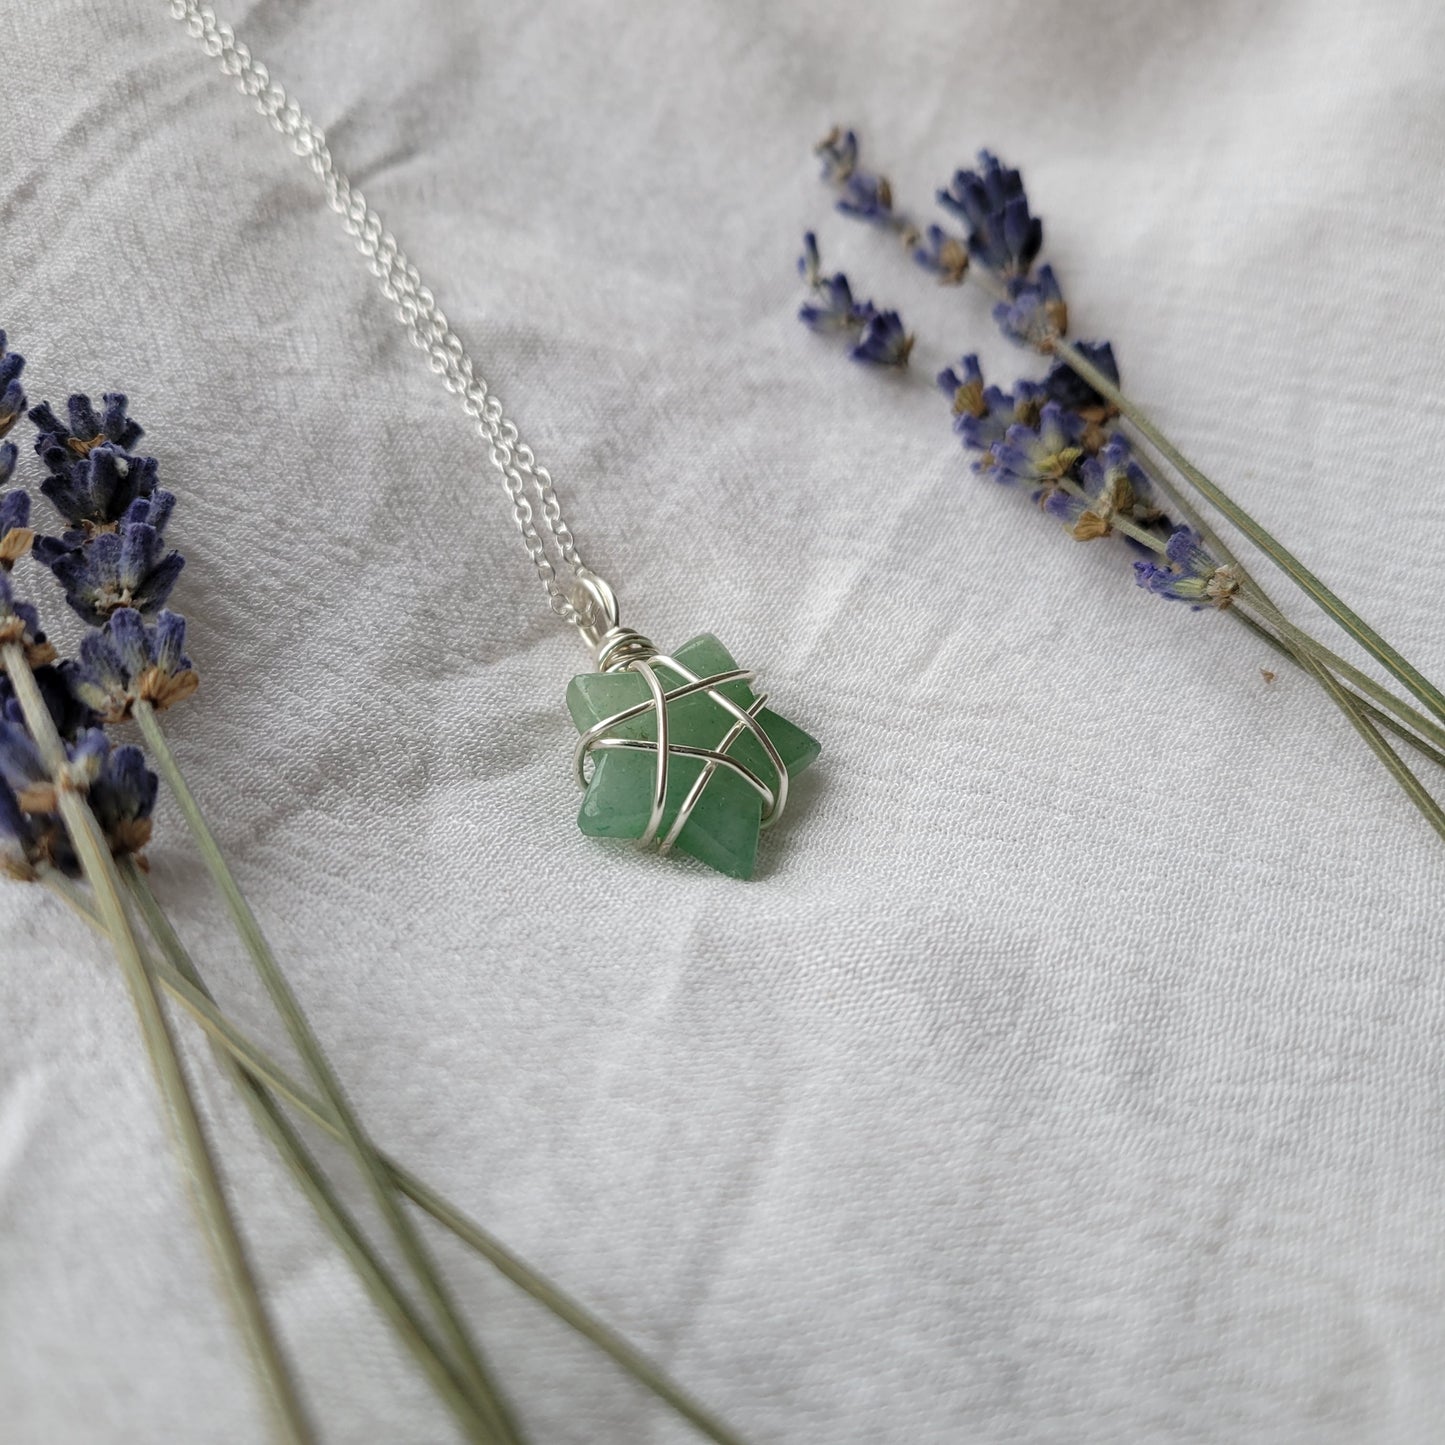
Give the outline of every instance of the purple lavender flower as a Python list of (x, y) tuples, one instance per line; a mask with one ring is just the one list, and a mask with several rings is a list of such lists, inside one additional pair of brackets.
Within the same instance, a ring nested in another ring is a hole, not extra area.
[(814, 149), (823, 161), (822, 178), (837, 187), (840, 193), (835, 205), (840, 213), (900, 232), (910, 250), (919, 238), (916, 228), (894, 212), (891, 186), (886, 176), (864, 172), (858, 168), (859, 145), (856, 133), (835, 127)]
[[(0, 779), (0, 875), (19, 882), (31, 882), (36, 880), (43, 865), (54, 862), (52, 851), (46, 847), (41, 829), (41, 820), (32, 818), (23, 811), (13, 790)], [(69, 873), (75, 872), (73, 854), (69, 866), (61, 870)], [(52, 837), (64, 837), (63, 829)]]
[[(141, 851), (149, 840), (158, 780), (146, 767), (141, 749), (128, 745), (112, 748), (102, 728), (91, 728), (66, 745), (69, 783), (84, 790), (111, 849), (117, 856)], [(0, 717), (0, 781), (35, 836), (42, 838), (58, 825), (56, 785), (37, 746), (23, 723), (18, 706), (11, 702)], [(0, 820), (0, 828), (23, 840), (13, 817)], [(0, 813), (6, 809), (0, 797)]]
[[(1012, 395), (995, 386), (985, 387), (976, 411), (962, 413), (954, 418), (954, 428), (966, 449), (978, 453), (972, 465), (976, 472), (997, 470), (997, 448), (1006, 441), (1009, 430), (1019, 425), (1029, 428), (1037, 426), (1042, 407), (1033, 383), (1021, 380)], [(1003, 475), (998, 480), (1011, 481), (1011, 477)]]
[[(40, 666), (32, 669), (39, 690), (59, 734), (68, 741), (73, 741), (83, 733), (99, 724), (99, 719), (93, 710), (77, 698), (72, 691), (71, 676), (75, 663), (62, 661), (56, 664)], [(13, 706), (18, 707), (13, 685), (8, 676), (0, 675), (0, 715)]]
[(1115, 435), (1097, 455), (1085, 458), (1080, 469), (1081, 480), (1091, 495), (1101, 495), (1105, 489), (1124, 484), (1134, 499), (1149, 499), (1152, 493), (1148, 477), (1134, 459), (1128, 439), (1121, 435)]
[(81, 539), (98, 531), (113, 530), (136, 500), (150, 496), (156, 487), (157, 464), (154, 458), (133, 456), (112, 443), (103, 443), (78, 460), (56, 446), (43, 454), (52, 474), (41, 482), (41, 491), (74, 529), (81, 529)]
[[(14, 791), (20, 806), (26, 813), (46, 813), (56, 811), (55, 783), (39, 749), (25, 725), (19, 704), (11, 700), (0, 717), (0, 779)], [(65, 745), (71, 780), (80, 787), (88, 786), (100, 773), (110, 744), (102, 729), (95, 728), (86, 731)]]
[(985, 388), (978, 356), (971, 353), (962, 357), (958, 364), (959, 370), (949, 367), (937, 374), (936, 383), (951, 404), (955, 418), (967, 415), (980, 416), (984, 410), (982, 400)]
[(941, 284), (958, 285), (964, 280), (969, 262), (969, 253), (966, 243), (949, 234), (940, 226), (930, 225), (912, 247), (912, 258), (920, 265), (937, 275)]
[(104, 757), (99, 773), (89, 787), (88, 800), (113, 854), (120, 856), (140, 853), (150, 841), (153, 826), (152, 817), (158, 790), (158, 777), (147, 768), (143, 752), (133, 744), (112, 748)]
[[(1026, 379), (1019, 379), (1011, 396), (995, 386), (985, 386), (977, 356), (970, 353), (961, 360), (962, 374), (949, 367), (939, 374), (937, 382), (952, 403), (954, 429), (959, 435), (966, 449), (980, 453), (972, 465), (975, 472), (992, 471), (996, 466), (995, 448), (1005, 441), (1010, 428), (1017, 425), (1033, 428), (1038, 425), (1045, 398), (1043, 386)], [(1005, 476), (999, 480), (1012, 481), (1013, 477)]]
[(820, 256), (815, 232), (807, 231), (803, 239), (803, 252), (797, 263), (799, 273), (811, 289), (817, 287), (822, 279)]
[(0, 781), (15, 799), (22, 811), (29, 813), (55, 811), (55, 788), (36, 745), (25, 727), (18, 703), (8, 702), (0, 719)]
[(839, 184), (846, 182), (855, 172), (858, 155), (858, 142), (856, 134), (851, 130), (844, 131), (836, 126), (813, 148), (823, 163), (822, 175), (823, 179)]
[[(1104, 420), (1117, 414), (1116, 408), (1060, 359), (1053, 365), (1045, 378), (1044, 385), (1050, 399), (1071, 410), (1098, 420)], [(1118, 384), (1119, 372), (1109, 341), (1099, 342), (1079, 342), (1075, 344), (1084, 357)]]
[(849, 353), (852, 359), (871, 364), (898, 367), (905, 366), (914, 340), (907, 334), (896, 311), (878, 311), (871, 301), (857, 302), (843, 273), (823, 276), (815, 235), (810, 231), (804, 238), (804, 251), (798, 262), (800, 272), (810, 283), (815, 299), (799, 307), (798, 318), (815, 331), (851, 334), (855, 339)]
[(176, 504), (175, 495), (157, 486), (149, 495), (137, 498), (126, 510), (121, 520), (122, 526), (141, 524), (149, 525), (158, 533), (163, 533)]
[(25, 366), (25, 358), (21, 355), (7, 350), (6, 333), (0, 329), (0, 437), (5, 436), (25, 411), (27, 400), (20, 378)]
[(28, 413), (39, 433), (35, 448), (42, 457), (58, 448), (76, 456), (85, 456), (98, 447), (108, 443), (128, 452), (144, 434), (142, 427), (127, 416), (128, 398), (123, 393), (105, 393), (102, 398), (102, 409), (98, 414), (87, 395), (76, 393), (67, 399), (68, 424), (60, 421), (48, 402), (41, 402)]
[(100, 630), (90, 632), (81, 643), (81, 659), (67, 674), (74, 697), (97, 714), (102, 724), (111, 725), (128, 719), (137, 700), (149, 701), (159, 713), (194, 694), (200, 679), (184, 652), (185, 618), (162, 609), (154, 626), (147, 627), (138, 611), (127, 608), (114, 612)]
[(109, 532), (122, 531), (125, 527), (138, 524), (150, 525), (158, 534), (163, 532), (176, 503), (176, 497), (158, 486), (149, 496), (138, 497), (127, 507), (117, 523), (109, 524), (86, 523), (81, 527), (68, 529), (58, 537), (40, 536), (35, 539), (33, 549), (35, 557), (45, 566), (52, 567), (61, 556), (84, 548), (93, 537)]
[(993, 314), (1004, 334), (1016, 342), (1046, 351), (1052, 341), (1064, 335), (1067, 329), (1067, 310), (1052, 267), (1044, 264), (1032, 280), (1017, 278), (1010, 282), (1010, 300), (996, 304)]
[(22, 882), (36, 881), (45, 867), (78, 878), (82, 870), (71, 845), (68, 833), (56, 811), (29, 812), (23, 808), (15, 790), (0, 776), (0, 875)]
[(28, 553), (34, 540), (34, 533), (29, 524), (31, 502), (27, 492), (19, 489), (0, 495), (0, 569), (8, 573), (17, 561)]
[(812, 329), (819, 332), (858, 331), (866, 325), (872, 311), (871, 303), (855, 303), (848, 280), (843, 273), (828, 277), (820, 277), (814, 286), (814, 293), (818, 300), (800, 306), (798, 317)]
[[(156, 486), (156, 461), (129, 453), (143, 432), (128, 415), (125, 395), (109, 393), (98, 411), (83, 394), (70, 397), (64, 424), (44, 402), (30, 413), (40, 432), (35, 445), (49, 473), (41, 488), (70, 526), (61, 538), (42, 538), (36, 549), (65, 587), (69, 604), (93, 627), (118, 618), (84, 645), (85, 664), (54, 663), (56, 652), (40, 630), (37, 610), (17, 598), (7, 572), (33, 541), (30, 497), (24, 490), (0, 494), (0, 643), (22, 646), (44, 702), (67, 748), (67, 782), (84, 790), (114, 853), (136, 853), (149, 840), (157, 783), (137, 747), (111, 747), (88, 695), (100, 693), (117, 720), (132, 698), (145, 697), (161, 709), (195, 690), (195, 674), (184, 654), (184, 620), (167, 612), (150, 628), (139, 615), (162, 607), (184, 563), (179, 555), (165, 550), (162, 534), (176, 498)], [(0, 871), (16, 878), (33, 878), (47, 865), (76, 876), (80, 870), (57, 812), (56, 783), (25, 724), (12, 679), (0, 674)], [(9, 429), (26, 404), (18, 382), (24, 359), (5, 351), (4, 332), (0, 334), (0, 434)], [(17, 448), (0, 445), (0, 486), (9, 481), (17, 462)]]
[(1102, 496), (1110, 493), (1122, 497), (1127, 494), (1128, 502), (1120, 504), (1119, 510), (1127, 509), (1134, 520), (1147, 523), (1158, 520), (1163, 514), (1156, 504), (1153, 487), (1147, 474), (1133, 457), (1129, 442), (1123, 435), (1115, 433), (1096, 455), (1085, 458), (1080, 467), (1081, 482), (1091, 495)]
[(1077, 540), (1088, 540), (1110, 535), (1116, 518), (1136, 519), (1142, 509), (1147, 515), (1150, 489), (1147, 477), (1132, 458), (1124, 438), (1116, 438), (1108, 444), (1098, 456), (1084, 458), (1079, 469), (1079, 480), (1084, 496), (1058, 489), (1045, 500), (1045, 509), (1067, 525)]
[(1092, 499), (1056, 488), (1042, 499), (1043, 510), (1065, 524), (1078, 540), (1088, 540), (1095, 537), (1108, 535), (1112, 509), (1107, 507), (1097, 511), (1093, 510)]
[(1134, 562), (1137, 584), (1160, 596), (1187, 602), (1194, 611), (1210, 606), (1221, 609), (1231, 606), (1239, 587), (1239, 578), (1232, 568), (1220, 565), (1204, 548), (1198, 533), (1182, 525), (1172, 533), (1166, 547), (1167, 567), (1148, 561)]
[(70, 526), (59, 536), (34, 538), (33, 554), (63, 585), (69, 605), (91, 626), (101, 626), (114, 613), (128, 608), (149, 615), (164, 605), (185, 563), (179, 553), (165, 550), (163, 533), (177, 499), (158, 485), (156, 459), (135, 455), (130, 450), (144, 433), (128, 415), (126, 395), (106, 392), (99, 412), (84, 394), (71, 395), (67, 403), (68, 422), (63, 424), (46, 402), (32, 409), (30, 417), (41, 431), (35, 446), (50, 473), (40, 488)]
[(987, 151), (979, 152), (979, 170), (958, 170), (947, 188), (936, 193), (940, 204), (963, 220), (968, 228), (968, 248), (973, 258), (988, 269), (1008, 279), (1026, 276), (1042, 245), (1042, 222), (1031, 216), (1019, 171), (1004, 168), (998, 159)]
[(901, 368), (906, 366), (915, 338), (906, 331), (896, 311), (875, 312), (868, 317), (862, 336), (849, 352), (851, 359), (870, 364)]
[(1042, 407), (1037, 428), (1019, 424), (1009, 427), (1004, 440), (993, 447), (997, 479), (1002, 482), (1019, 483), (1033, 487), (1035, 500), (1045, 501), (1064, 479), (1069, 477), (1084, 454), (1079, 442), (1079, 420), (1055, 404), (1050, 403)]
[(855, 170), (843, 183), (842, 195), (836, 203), (836, 210), (855, 218), (890, 226), (895, 224), (891, 187), (886, 177), (872, 175)]
[(146, 523), (123, 523), (117, 531), (97, 534), (80, 550), (64, 552), (49, 562), (50, 569), (65, 588), (67, 602), (89, 625), (98, 626), (120, 608), (133, 608), (148, 615), (164, 605), (184, 566), (184, 559), (175, 551), (165, 552), (161, 533)]
[(40, 629), (38, 613), (34, 607), (16, 598), (8, 575), (0, 569), (0, 645), (17, 644), (22, 647), (32, 668), (37, 668), (54, 661), (57, 652)]
[(841, 273), (831, 276), (823, 275), (815, 232), (805, 232), (803, 253), (798, 260), (798, 269), (817, 299), (800, 307), (798, 317), (812, 329), (821, 332), (860, 332), (874, 312), (871, 303), (855, 303), (847, 277)]

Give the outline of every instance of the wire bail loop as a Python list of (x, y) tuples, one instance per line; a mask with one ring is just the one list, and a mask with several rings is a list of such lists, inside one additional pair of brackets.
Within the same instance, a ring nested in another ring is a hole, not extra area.
[(658, 651), (649, 639), (634, 630), (621, 625), (618, 600), (612, 587), (602, 578), (588, 569), (578, 567), (573, 595), (573, 605), (577, 614), (577, 626), (584, 641), (592, 651), (596, 670), (600, 672), (624, 671), (634, 662), (654, 657)]

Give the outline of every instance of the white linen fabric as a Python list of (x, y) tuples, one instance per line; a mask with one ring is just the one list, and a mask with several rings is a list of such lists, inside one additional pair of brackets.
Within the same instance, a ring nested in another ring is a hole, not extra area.
[[(841, 119), (914, 208), (983, 144), (1022, 166), (1080, 336), (1113, 338), (1127, 384), (1185, 445), (1429, 674), (1445, 676), (1440, 614), (1445, 15), (1430, 2), (1007, 6), (686, 0), (669, 6), (325, 0), (221, 12), (328, 131), (334, 153), (398, 235), (557, 482), (585, 555), (620, 591), (625, 619), (667, 645), (713, 629), (824, 747), (748, 884), (579, 836), (564, 686), (586, 655), (544, 608), (481, 446), (403, 336), (310, 178), (159, 3), (14, 0), (0, 9), (5, 175), (0, 182), (0, 323), (28, 356), (31, 399), (124, 388), (181, 503), (171, 531), (190, 559), (177, 595), (205, 683), (171, 729), (184, 764), (343, 1079), (380, 1141), (636, 1341), (756, 1442), (1223, 1442), (1409, 1445), (1445, 1434), (1443, 849), (1320, 692), (1228, 621), (1144, 595), (1114, 544), (1083, 547), (967, 467), (931, 373), (972, 348), (1001, 383), (1039, 368), (995, 336), (982, 293), (939, 290), (877, 234), (833, 214), (807, 148)], [(263, 1440), (263, 1415), (171, 1155), (124, 990), (105, 949), (40, 889), (0, 888), (0, 1406), (9, 1443)], [(449, 1442), (451, 1427), (198, 1047), (199, 1084), (260, 1271), (328, 1442)], [(691, 1432), (451, 1240), (436, 1246), (536, 1442), (683, 1442)], [(796, 324), (793, 260), (806, 225), (864, 295), (898, 306), (920, 337), (910, 378), (871, 374)], [(168, 802), (151, 853), (156, 885), (234, 1016), (280, 1052), (285, 1044)], [(74, 639), (57, 595), (23, 567), (56, 635)]]

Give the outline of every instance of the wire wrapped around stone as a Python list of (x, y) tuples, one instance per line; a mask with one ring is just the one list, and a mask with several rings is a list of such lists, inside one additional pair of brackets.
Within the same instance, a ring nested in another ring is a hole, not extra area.
[[(598, 722), (579, 737), (574, 758), (578, 782), (587, 787), (586, 758), (595, 750), (623, 749), (655, 752), (657, 758), (650, 820), (638, 843), (645, 848), (656, 839), (665, 815), (671, 756), (702, 759), (705, 764), (684, 799), (675, 820), (658, 845), (663, 855), (670, 851), (717, 770), (727, 769), (755, 790), (763, 803), (761, 826), (767, 828), (781, 818), (788, 797), (788, 773), (775, 746), (755, 717), (768, 700), (761, 694), (746, 709), (717, 690), (730, 683), (754, 681), (755, 672), (740, 668), (700, 677), (671, 657), (657, 653), (646, 639), (628, 629), (614, 628), (613, 632), (629, 634), (611, 647), (616, 659), (607, 671), (634, 671), (643, 677), (651, 696)], [(702, 748), (669, 742), (667, 707), (673, 702), (702, 692), (735, 720), (715, 748)], [(763, 750), (776, 777), (772, 786), (727, 752), (744, 732), (751, 732)], [(609, 737), (611, 730), (652, 712), (657, 718), (657, 740)], [(681, 684), (667, 689), (658, 671), (664, 669), (682, 679)], [(609, 635), (604, 633), (599, 645), (599, 662)]]
[[(755, 718), (768, 699), (759, 695), (746, 710), (717, 690), (728, 683), (754, 681), (755, 672), (741, 668), (701, 677), (671, 657), (660, 654), (648, 638), (621, 623), (616, 593), (604, 579), (587, 569), (578, 568), (573, 599), (581, 634), (591, 648), (598, 672), (639, 672), (648, 686), (649, 698), (599, 721), (580, 736), (573, 757), (579, 785), (588, 787), (586, 759), (595, 750), (624, 749), (655, 752), (657, 758), (649, 823), (638, 843), (645, 848), (657, 838), (666, 809), (670, 757), (679, 756), (704, 759), (704, 766), (685, 797), (674, 822), (658, 845), (661, 854), (669, 853), (713, 777), (721, 767), (744, 780), (762, 799), (761, 827), (768, 828), (781, 818), (788, 796), (788, 772), (773, 742)], [(702, 748), (669, 742), (667, 708), (671, 702), (702, 692), (735, 719), (715, 748)], [(754, 734), (776, 775), (772, 788), (750, 768), (726, 754), (746, 730)], [(657, 715), (657, 740), (608, 737), (612, 730), (652, 711)], [(667, 690), (657, 672), (665, 668), (684, 680), (681, 685)]]

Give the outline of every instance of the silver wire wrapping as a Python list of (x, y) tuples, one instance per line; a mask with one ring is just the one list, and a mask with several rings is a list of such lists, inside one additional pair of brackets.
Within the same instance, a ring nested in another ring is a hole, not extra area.
[[(739, 668), (701, 677), (673, 658), (659, 653), (648, 638), (620, 624), (616, 595), (604, 580), (587, 570), (580, 572), (574, 598), (581, 633), (592, 650), (598, 672), (636, 672), (644, 678), (650, 697), (599, 721), (579, 737), (573, 758), (578, 783), (585, 788), (590, 783), (585, 761), (593, 751), (625, 749), (652, 752), (657, 758), (649, 823), (638, 843), (645, 848), (657, 839), (665, 813), (671, 756), (703, 759), (705, 763), (658, 848), (661, 855), (668, 855), (718, 769), (724, 768), (750, 785), (763, 801), (762, 828), (770, 827), (781, 818), (788, 797), (788, 774), (776, 747), (756, 719), (768, 699), (761, 694), (745, 709), (716, 689), (733, 682), (753, 682), (755, 672)], [(714, 749), (670, 742), (668, 704), (702, 692), (735, 720)], [(773, 786), (727, 752), (746, 731), (758, 740), (774, 773)], [(657, 717), (657, 740), (610, 737), (609, 732), (651, 712)], [(682, 681), (669, 689), (659, 672), (665, 670)]]

